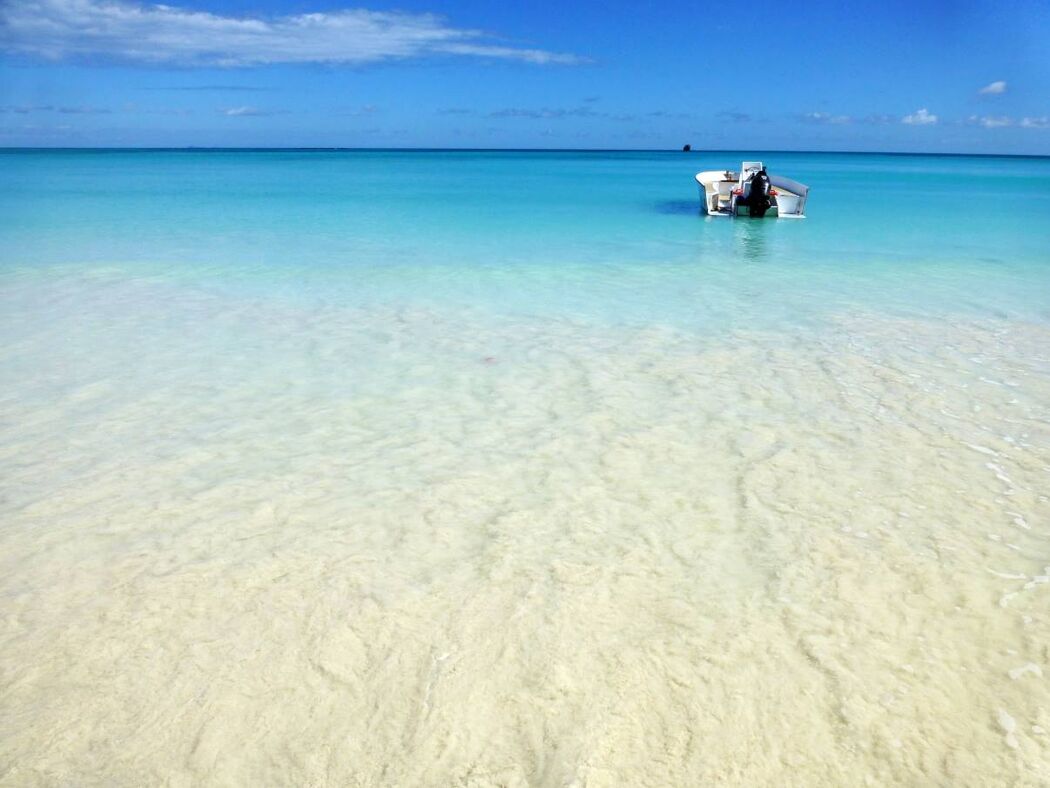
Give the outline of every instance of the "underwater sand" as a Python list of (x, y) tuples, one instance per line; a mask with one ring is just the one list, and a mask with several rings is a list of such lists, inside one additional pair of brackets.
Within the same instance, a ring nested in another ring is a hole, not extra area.
[[(662, 786), (667, 785), (1046, 785), (1050, 783), (1050, 310), (1038, 251), (1016, 262), (909, 263), (906, 248), (851, 272), (797, 262), (836, 212), (830, 199), (804, 223), (755, 230), (670, 209), (646, 213), (629, 260), (566, 227), (550, 228), (561, 262), (481, 266), (454, 231), (410, 255), (354, 230), (354, 259), (401, 261), (386, 267), (341, 268), (330, 255), (323, 273), (209, 261), (202, 244), (238, 244), (209, 225), (169, 237), (150, 221), (140, 261), (99, 225), (62, 253), (53, 237), (76, 230), (31, 201), (24, 222), (3, 231), (0, 307), (0, 785)], [(281, 252), (300, 263), (321, 241), (287, 227)], [(502, 225), (468, 248), (497, 249)], [(57, 228), (34, 246), (31, 219)], [(42, 177), (34, 199), (60, 199)], [(672, 241), (651, 247), (654, 223)]]

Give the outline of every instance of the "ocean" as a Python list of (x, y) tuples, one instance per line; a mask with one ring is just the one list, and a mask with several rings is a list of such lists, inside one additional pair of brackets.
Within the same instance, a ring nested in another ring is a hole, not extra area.
[[(0, 167), (0, 785), (656, 786), (661, 785), (1047, 785), (1050, 776), (1050, 158), (738, 152), (259, 151), (3, 150)], [(736, 167), (746, 158), (811, 186), (805, 221), (701, 216), (694, 172)]]

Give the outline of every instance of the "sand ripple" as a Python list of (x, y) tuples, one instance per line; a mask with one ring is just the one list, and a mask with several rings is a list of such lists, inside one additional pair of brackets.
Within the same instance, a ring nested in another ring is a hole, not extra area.
[(19, 282), (3, 294), (0, 573), (0, 781), (5, 784), (430, 785), (1044, 785), (1050, 778), (1050, 328), (1008, 320), (921, 320), (858, 312), (792, 330), (712, 333), (435, 309), (306, 307), (273, 300), (238, 301), (185, 287), (105, 278)]

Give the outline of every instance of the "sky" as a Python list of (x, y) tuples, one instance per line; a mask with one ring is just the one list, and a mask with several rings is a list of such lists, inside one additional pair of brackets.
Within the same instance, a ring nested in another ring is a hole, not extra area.
[(167, 5), (127, 0), (0, 0), (0, 146), (601, 148), (810, 150), (1050, 154), (1050, 0), (883, 0), (879, 2), (657, 2), (614, 0), (500, 3), (489, 0), (349, 0), (173, 0)]

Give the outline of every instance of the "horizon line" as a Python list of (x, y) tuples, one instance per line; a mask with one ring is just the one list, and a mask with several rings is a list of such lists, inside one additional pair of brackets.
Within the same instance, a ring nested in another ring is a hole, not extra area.
[(749, 150), (761, 153), (792, 154), (973, 157), (1010, 158), (1050, 158), (1050, 154), (1028, 153), (931, 152), (913, 151), (777, 149), (753, 148), (721, 148), (684, 150), (677, 148), (539, 148), (469, 147), (308, 146), (131, 146), (14, 146), (0, 145), (0, 153), (23, 152), (278, 152), (378, 152), (485, 153), (675, 153), (687, 155), (715, 153), (738, 153)]

